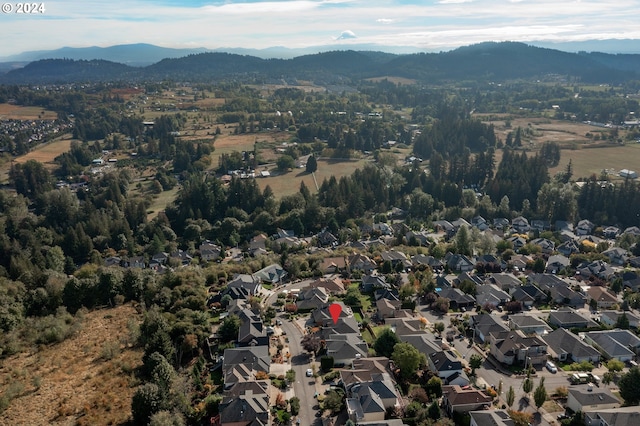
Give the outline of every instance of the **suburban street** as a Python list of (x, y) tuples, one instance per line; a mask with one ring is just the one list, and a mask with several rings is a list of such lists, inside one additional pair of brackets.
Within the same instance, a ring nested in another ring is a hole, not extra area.
[[(301, 342), (303, 335), (302, 329), (292, 321), (287, 320), (283, 314), (279, 313), (276, 318), (282, 322), (280, 326), (282, 331), (288, 338), (289, 351), (291, 355), (290, 362), (291, 367), (296, 373), (296, 379), (293, 385), (293, 395), (300, 399), (300, 414), (295, 418), (300, 420), (299, 425), (321, 425), (321, 419), (314, 416), (318, 410), (313, 409), (317, 404), (314, 394), (316, 393), (316, 379), (313, 377), (306, 377), (306, 370), (312, 367), (310, 358), (308, 354), (302, 347)], [(281, 286), (268, 293), (263, 302), (263, 306), (273, 306), (277, 299), (277, 295), (284, 291), (289, 291), (305, 287), (312, 281), (306, 280)]]
[(301, 345), (302, 333), (298, 327), (293, 323), (278, 316), (282, 321), (281, 327), (289, 339), (289, 350), (291, 354), (290, 362), (292, 368), (296, 373), (296, 379), (293, 388), (295, 396), (300, 399), (300, 412), (297, 417), (300, 421), (301, 425), (321, 424), (320, 419), (315, 417), (316, 410), (312, 409), (316, 402), (314, 395), (316, 391), (315, 383), (316, 379), (305, 375), (307, 369), (311, 367), (309, 355), (304, 350)]

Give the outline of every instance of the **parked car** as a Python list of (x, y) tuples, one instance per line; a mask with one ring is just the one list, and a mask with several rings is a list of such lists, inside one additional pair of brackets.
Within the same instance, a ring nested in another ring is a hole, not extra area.
[(550, 372), (556, 374), (558, 370), (554, 363), (550, 361), (547, 361), (546, 363), (546, 367)]
[(306, 376), (308, 377), (312, 377), (313, 375), (313, 370), (309, 368), (309, 369), (306, 370)]

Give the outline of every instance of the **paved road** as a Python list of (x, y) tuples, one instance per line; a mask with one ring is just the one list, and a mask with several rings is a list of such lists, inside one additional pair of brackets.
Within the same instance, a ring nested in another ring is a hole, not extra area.
[[(307, 352), (302, 348), (301, 342), (303, 334), (300, 328), (290, 321), (285, 319), (284, 314), (278, 314), (277, 319), (282, 321), (281, 328), (288, 338), (289, 351), (291, 355), (290, 361), (291, 367), (296, 373), (296, 380), (293, 386), (294, 395), (300, 399), (300, 412), (297, 417), (300, 421), (300, 425), (316, 426), (321, 426), (321, 419), (316, 417), (317, 401), (314, 397), (316, 390), (316, 379), (312, 377), (306, 377), (306, 370), (311, 368), (311, 361)], [(279, 293), (305, 287), (312, 281), (309, 280), (287, 284), (274, 289), (263, 301), (263, 306), (273, 306)]]
[(307, 377), (305, 373), (307, 369), (311, 367), (309, 355), (303, 349), (300, 342), (302, 337), (302, 334), (298, 327), (289, 321), (283, 319), (281, 327), (289, 339), (289, 348), (291, 355), (291, 367), (296, 373), (296, 380), (293, 387), (294, 393), (300, 400), (300, 412), (298, 416), (301, 425), (321, 424), (319, 420), (315, 416), (316, 412), (313, 408), (317, 403), (314, 397), (316, 390), (314, 377)]

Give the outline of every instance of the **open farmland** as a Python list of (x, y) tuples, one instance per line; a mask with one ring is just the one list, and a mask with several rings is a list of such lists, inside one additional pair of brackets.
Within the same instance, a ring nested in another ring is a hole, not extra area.
[(5, 103), (0, 103), (0, 120), (6, 120), (10, 119), (19, 120), (53, 120), (57, 119), (57, 115), (54, 111), (45, 110), (40, 107), (31, 106), (27, 107)]
[[(316, 188), (313, 177), (303, 169), (293, 169), (292, 171), (266, 178), (258, 178), (258, 184), (262, 190), (269, 184), (276, 197), (280, 197), (293, 194), (299, 191), (301, 182), (304, 182), (312, 193), (316, 193)], [(318, 159), (318, 168), (315, 175), (318, 185), (321, 185), (324, 179), (328, 179), (333, 175), (338, 179), (343, 176), (351, 175), (357, 169), (363, 167), (366, 162), (371, 161), (366, 159), (356, 160), (334, 161), (332, 160)]]
[(628, 169), (639, 171), (640, 144), (629, 144), (622, 146), (608, 146), (593, 148), (587, 148), (572, 150), (562, 150), (560, 164), (556, 167), (549, 170), (551, 176), (560, 171), (565, 169), (571, 158), (573, 171), (573, 178), (577, 179), (582, 177), (587, 178), (593, 174), (600, 176), (601, 172), (606, 169), (615, 172), (614, 178), (621, 169)]

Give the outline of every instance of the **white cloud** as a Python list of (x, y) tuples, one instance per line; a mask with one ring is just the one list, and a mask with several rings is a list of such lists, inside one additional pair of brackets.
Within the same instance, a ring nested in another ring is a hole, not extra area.
[(357, 38), (356, 34), (353, 31), (349, 30), (344, 30), (336, 39), (336, 40), (340, 40), (353, 39)]
[[(208, 5), (196, 7), (165, 0), (113, 0), (109, 2), (94, 0), (82, 1), (58, 0), (46, 5), (47, 11), (41, 16), (0, 15), (3, 42), (0, 48), (0, 57), (28, 50), (52, 49), (64, 46), (104, 46), (132, 42), (144, 42), (172, 47), (238, 47), (261, 48), (279, 45), (293, 48), (326, 44), (329, 39), (338, 40), (342, 43), (371, 43), (429, 48), (453, 47), (488, 40), (508, 40), (523, 41), (544, 40), (563, 41), (610, 38), (640, 38), (637, 19), (640, 0), (533, 0), (444, 0), (431, 2), (415, 0), (291, 0), (247, 1), (240, 3), (212, 0)], [(348, 27), (355, 39), (343, 29)]]

